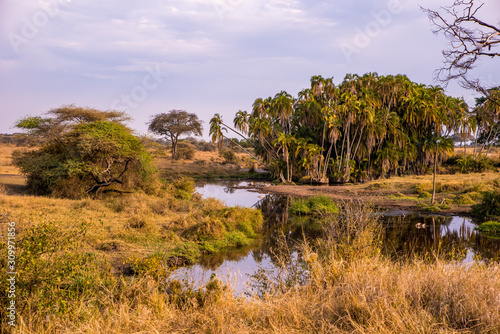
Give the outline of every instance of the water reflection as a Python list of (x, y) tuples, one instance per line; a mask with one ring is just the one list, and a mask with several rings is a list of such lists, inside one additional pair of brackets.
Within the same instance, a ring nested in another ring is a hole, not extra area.
[(474, 260), (497, 259), (500, 253), (500, 242), (483, 236), (474, 229), (478, 225), (471, 218), (435, 216), (425, 216), (414, 214), (413, 215), (391, 216), (382, 217), (382, 222), (384, 227), (383, 246), (386, 254), (396, 259), (401, 257), (406, 258), (417, 256), (422, 257), (431, 257), (438, 255), (451, 260), (460, 260), (464, 262), (470, 262)]
[(255, 205), (260, 199), (261, 194), (247, 189), (242, 189), (242, 187), (249, 187), (251, 182), (243, 181), (220, 181), (217, 183), (198, 183), (196, 187), (196, 191), (201, 194), (203, 198), (207, 198), (212, 197), (220, 200), (224, 202), (229, 206), (240, 206), (251, 207)]
[[(213, 197), (223, 200), (229, 205), (253, 206), (261, 210), (265, 219), (263, 238), (253, 245), (205, 257), (196, 265), (178, 270), (175, 276), (187, 276), (199, 284), (208, 280), (212, 273), (217, 273), (224, 279), (231, 282), (237, 294), (243, 293), (250, 276), (261, 268), (278, 272), (282, 263), (276, 252), (285, 248), (291, 258), (297, 257), (297, 251), (304, 238), (313, 239), (322, 235), (321, 221), (306, 217), (297, 217), (289, 214), (290, 197), (274, 195), (266, 195), (263, 199), (261, 194), (240, 187), (251, 186), (248, 182), (226, 182), (216, 184), (203, 184), (198, 186), (197, 190), (204, 197)], [(421, 215), (393, 211), (385, 213), (381, 218), (383, 229), (383, 252), (394, 259), (409, 258), (416, 256), (433, 259), (436, 254), (447, 259), (458, 260), (467, 263), (478, 260), (485, 261), (489, 259), (498, 260), (500, 255), (500, 240), (488, 238), (475, 231), (476, 224), (471, 218)]]

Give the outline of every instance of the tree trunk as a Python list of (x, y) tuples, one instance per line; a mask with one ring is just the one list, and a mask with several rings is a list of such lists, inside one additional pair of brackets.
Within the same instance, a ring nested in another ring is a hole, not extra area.
[(171, 136), (172, 148), (172, 160), (175, 160), (177, 155), (177, 138), (176, 138), (173, 136)]
[(239, 144), (235, 142), (230, 138), (227, 137), (223, 135), (223, 138), (225, 138), (232, 142), (232, 143), (236, 145), (246, 153), (263, 165), (266, 165), (262, 162), (248, 151)]
[(437, 160), (438, 144), (436, 144), (436, 149), (434, 157), (434, 165), (433, 182), (433, 188), (432, 195), (431, 204), (434, 204), (435, 199), (436, 181), (437, 164)]

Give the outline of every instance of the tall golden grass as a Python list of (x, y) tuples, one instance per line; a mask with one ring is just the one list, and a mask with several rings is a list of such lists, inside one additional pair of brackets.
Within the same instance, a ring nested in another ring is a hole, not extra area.
[(436, 259), (432, 262), (415, 259), (398, 262), (389, 261), (381, 255), (378, 246), (379, 225), (369, 210), (361, 206), (344, 206), (338, 219), (326, 222), (327, 236), (318, 243), (305, 243), (302, 257), (309, 274), (307, 283), (302, 285), (289, 285), (285, 288), (271, 287), (263, 290), (260, 299), (256, 296), (249, 298), (236, 297), (231, 290), (214, 283), (198, 292), (186, 286), (182, 289), (175, 289), (164, 279), (158, 279), (148, 274), (130, 278), (98, 279), (92, 283), (91, 293), (71, 301), (74, 314), (70, 317), (47, 316), (42, 319), (35, 313), (23, 315), (18, 328), (21, 333), (496, 333), (500, 332), (500, 266), (476, 264), (468, 266)]

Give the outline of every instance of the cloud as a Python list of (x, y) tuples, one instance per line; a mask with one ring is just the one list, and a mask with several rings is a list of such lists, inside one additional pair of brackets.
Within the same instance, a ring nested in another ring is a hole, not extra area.
[[(26, 20), (30, 21), (41, 9), (38, 0), (7, 0), (1, 9), (0, 26), (4, 38), (0, 40), (0, 66), (5, 84), (0, 92), (0, 98), (3, 102), (0, 111), (3, 118), (15, 106), (22, 115), (69, 103), (76, 103), (108, 109), (115, 99), (141, 85), (150, 68), (157, 68), (170, 75), (131, 112), (138, 120), (137, 127), (144, 128), (140, 120), (160, 110), (185, 106), (192, 108), (208, 121), (210, 113), (219, 112), (229, 117), (238, 109), (248, 109), (255, 98), (269, 96), (285, 89), (293, 95), (306, 86), (311, 75), (335, 76), (339, 83), (346, 73), (361, 73), (378, 70), (381, 74), (404, 73), (426, 83), (431, 83), (432, 71), (441, 64), (442, 38), (433, 36), (428, 20), (413, 0), (399, 0), (402, 9), (370, 39), (370, 43), (352, 56), (352, 61), (348, 63), (340, 47), (341, 43), (351, 43), (359, 30), (363, 31), (375, 19), (374, 14), (387, 9), (392, 0), (359, 1), (324, 0), (110, 0), (105, 1), (89, 0), (44, 0), (58, 3), (59, 9), (28, 43), (20, 45), (18, 53), (14, 52), (6, 37), (9, 32), (20, 33)], [(421, 5), (435, 8), (450, 1), (420, 0)]]

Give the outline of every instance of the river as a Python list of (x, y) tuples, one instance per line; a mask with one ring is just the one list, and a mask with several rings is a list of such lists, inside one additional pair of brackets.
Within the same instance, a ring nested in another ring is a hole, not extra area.
[[(321, 227), (313, 220), (298, 225), (287, 211), (289, 198), (275, 195), (264, 195), (248, 188), (261, 183), (246, 181), (221, 181), (216, 183), (198, 183), (196, 190), (203, 198), (214, 197), (224, 202), (229, 206), (255, 207), (262, 210), (265, 221), (264, 239), (254, 245), (218, 254), (203, 257), (197, 264), (176, 270), (172, 277), (184, 279), (197, 285), (203, 284), (214, 274), (233, 287), (236, 295), (251, 293), (252, 277), (262, 271), (278, 273), (282, 268), (275, 253), (278, 241), (285, 245), (292, 258), (297, 256), (296, 249), (305, 236), (315, 238), (321, 234)], [(464, 264), (469, 264), (494, 258), (498, 259), (500, 252), (500, 240), (485, 237), (475, 230), (477, 223), (472, 218), (456, 216), (423, 215), (402, 211), (378, 212), (383, 228), (383, 252), (395, 259), (416, 255), (426, 257), (438, 253)]]

